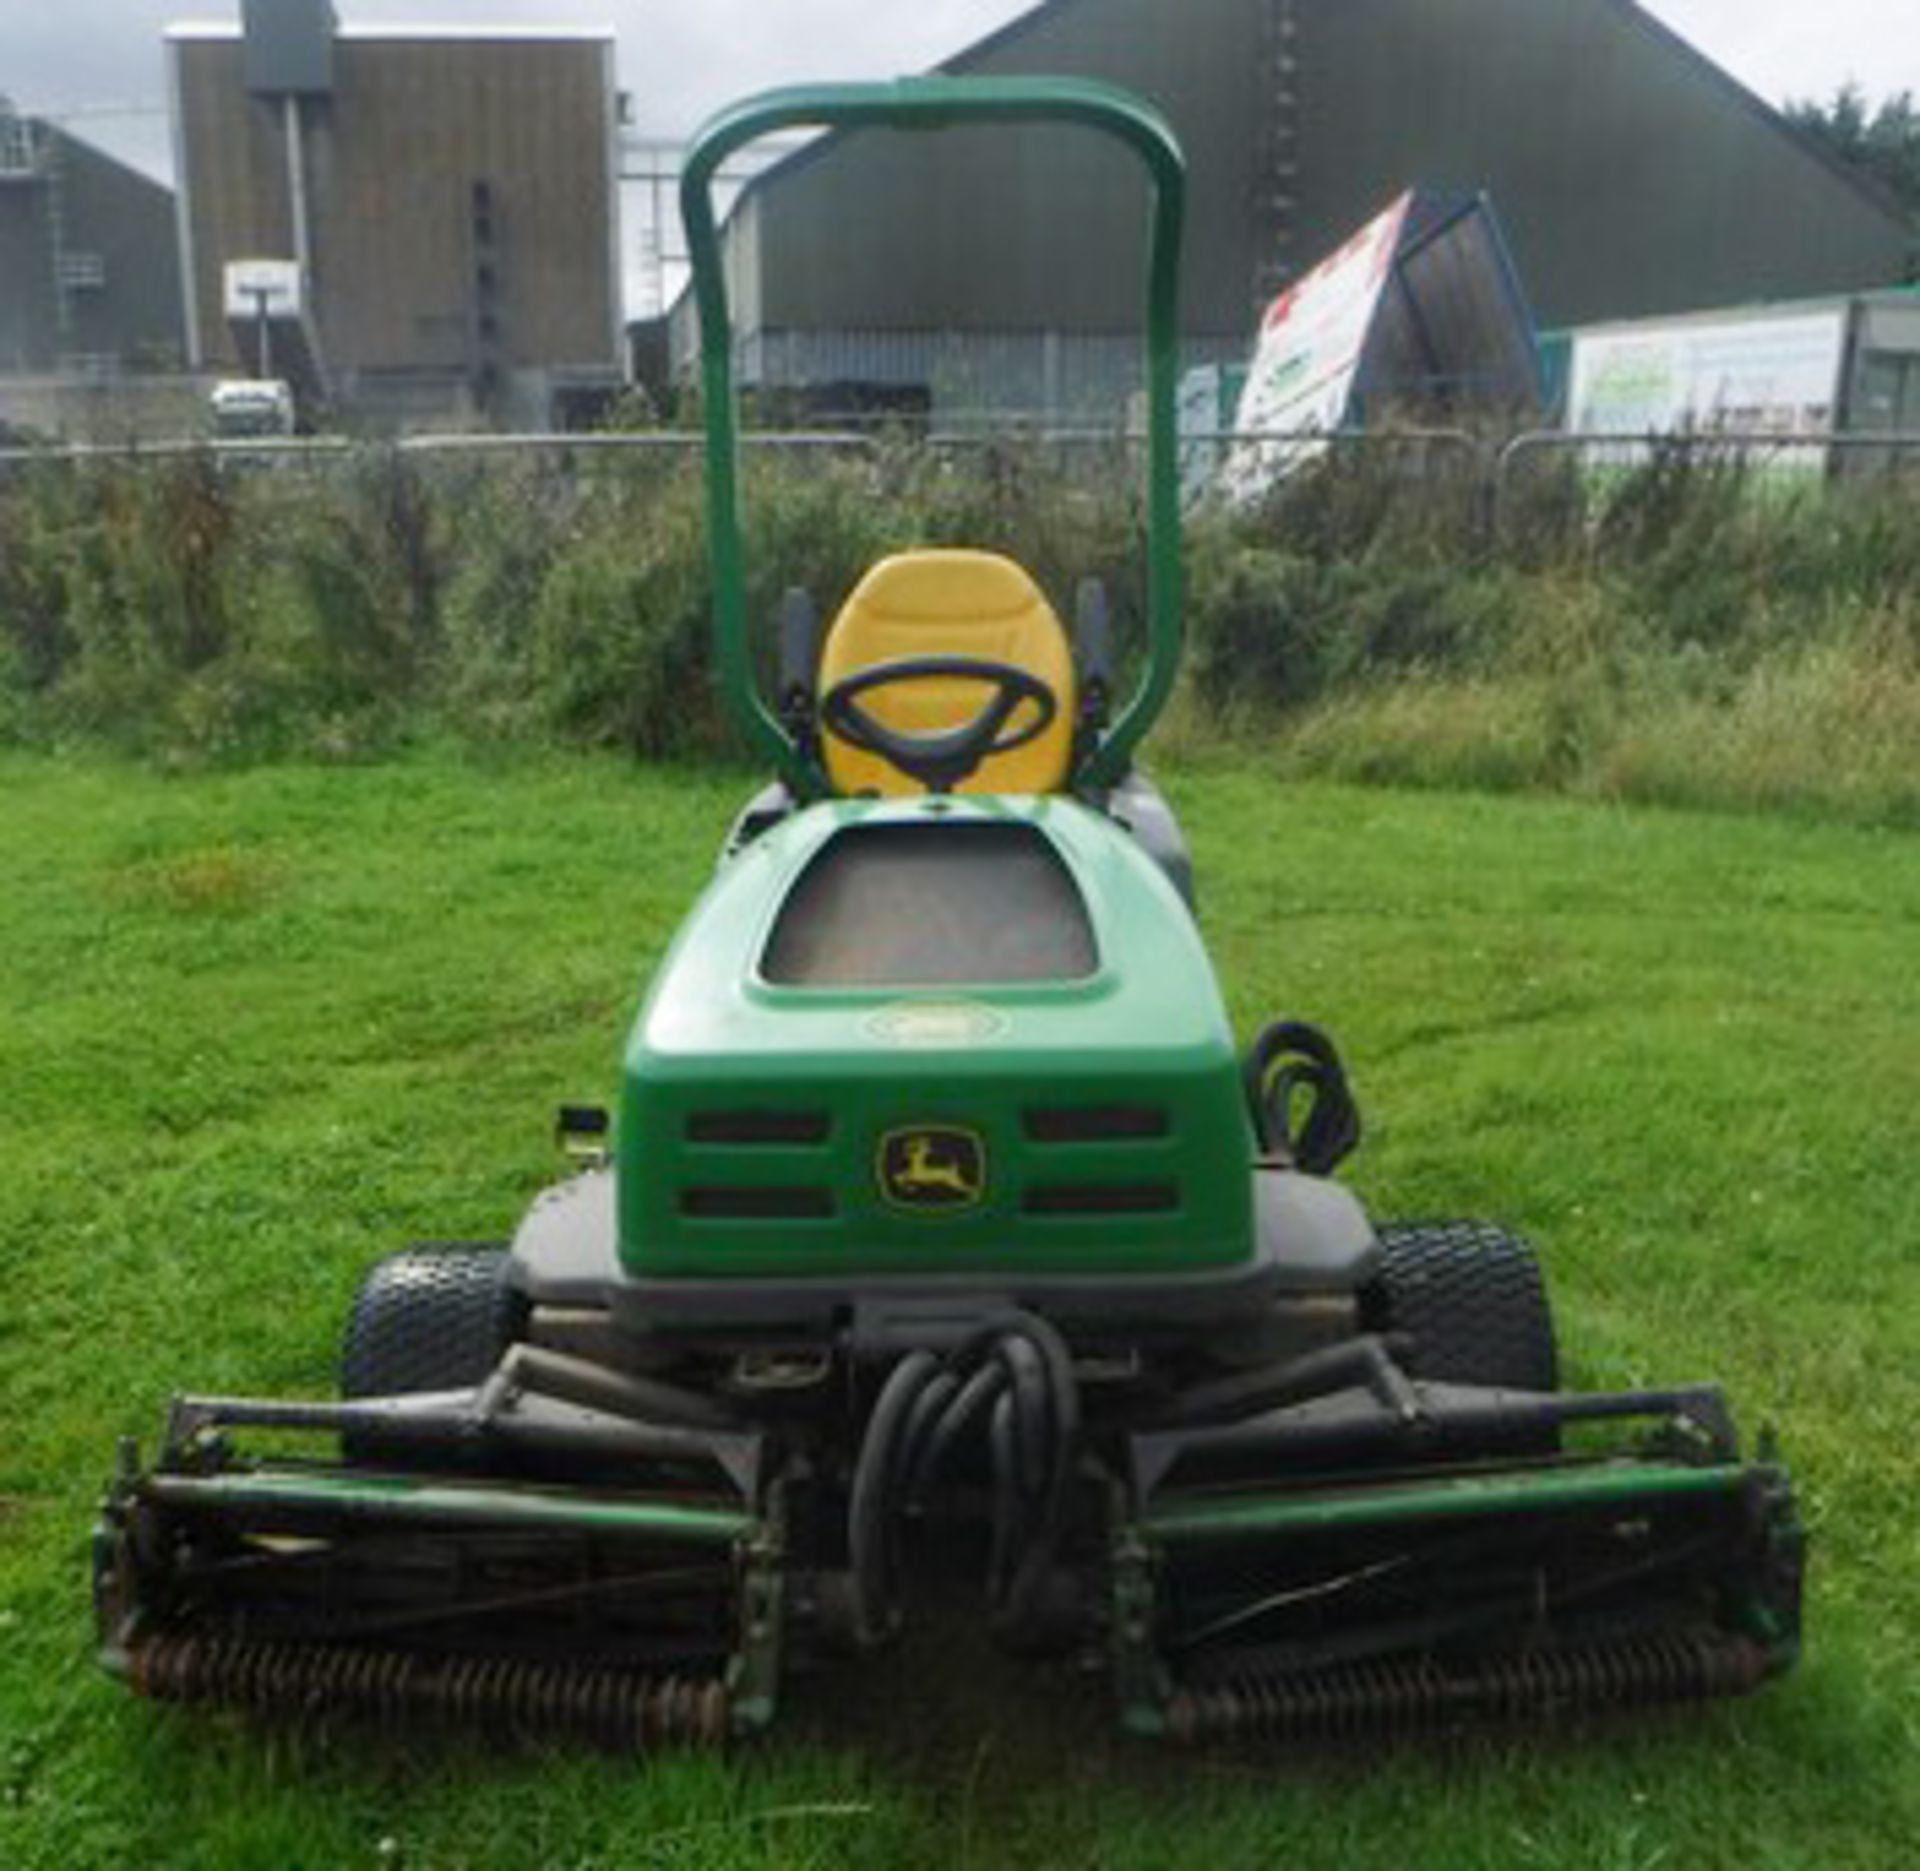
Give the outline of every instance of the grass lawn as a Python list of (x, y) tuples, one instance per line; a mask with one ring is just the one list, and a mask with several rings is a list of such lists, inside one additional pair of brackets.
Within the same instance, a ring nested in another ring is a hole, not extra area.
[(171, 1389), (325, 1392), (344, 1306), (363, 1267), (412, 1235), (498, 1235), (548, 1175), (553, 1104), (605, 1094), (642, 973), (704, 877), (742, 779), (553, 756), (489, 763), (426, 756), (389, 766), (172, 779), (118, 767), (0, 758), (0, 1866), (944, 1865), (1849, 1866), (1911, 1864), (1920, 1822), (1920, 837), (1576, 804), (1279, 785), (1244, 763), (1184, 764), (1165, 775), (1196, 846), (1205, 925), (1241, 1028), (1284, 1009), (1327, 1023), (1348, 1053), (1369, 1125), (1351, 1176), (1378, 1213), (1494, 1213), (1543, 1244), (1571, 1382), (1724, 1379), (1745, 1426), (1779, 1422), (1815, 1540), (1806, 1667), (1753, 1702), (1534, 1736), (1508, 1733), (1339, 1755), (1153, 1754), (1112, 1738), (1093, 1690), (926, 1649), (802, 1689), (776, 1739), (734, 1759), (652, 1763), (281, 1733), (134, 1704), (92, 1669), (84, 1581), (86, 1531), (117, 1433), (153, 1435)]

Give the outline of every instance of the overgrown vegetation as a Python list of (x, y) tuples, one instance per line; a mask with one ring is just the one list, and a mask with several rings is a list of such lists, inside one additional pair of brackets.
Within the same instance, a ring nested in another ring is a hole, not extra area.
[[(1913, 482), (1877, 464), (1840, 481), (1670, 453), (1596, 483), (1555, 462), (1515, 476), (1496, 509), (1484, 474), (1388, 447), (1318, 465), (1253, 514), (1198, 514), (1188, 527), (1190, 657), (1185, 719), (1192, 739), (1248, 739), (1291, 770), (1372, 779), (1818, 809), (1869, 819), (1920, 823), (1920, 511)], [(729, 735), (705, 673), (708, 582), (695, 458), (532, 455), (490, 465), (372, 452), (319, 469), (180, 462), (48, 463), (0, 483), (0, 742), (102, 744), (175, 763), (226, 763), (290, 754), (353, 758), (429, 730), (489, 739), (599, 744), (676, 757), (726, 751)], [(804, 583), (830, 608), (877, 553), (906, 542), (992, 544), (1029, 563), (1064, 608), (1078, 574), (1106, 575), (1137, 634), (1139, 501), (1117, 450), (1063, 457), (1028, 447), (940, 450), (903, 441), (860, 452), (753, 458), (746, 493), (752, 614), (770, 618), (782, 584)]]
[(1769, 808), (1816, 808), (1871, 820), (1920, 824), (1920, 505), (1914, 480), (1881, 472), (1836, 483), (1673, 450), (1600, 486), (1581, 486), (1564, 463), (1512, 481), (1497, 520), (1435, 525), (1432, 500), (1369, 509), (1377, 465), (1334, 470), (1283, 494), (1257, 522), (1202, 531), (1192, 567), (1198, 639), (1193, 678), (1204, 734), (1222, 717), (1251, 726), (1287, 771), (1413, 784), (1566, 790), (1596, 796)]

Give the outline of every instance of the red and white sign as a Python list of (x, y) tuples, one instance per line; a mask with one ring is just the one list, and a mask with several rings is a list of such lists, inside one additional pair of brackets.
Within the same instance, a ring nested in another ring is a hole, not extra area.
[(1408, 190), (1357, 232), (1339, 249), (1279, 295), (1268, 308), (1234, 421), (1235, 430), (1291, 439), (1239, 443), (1234, 448), (1222, 473), (1222, 489), (1232, 500), (1252, 500), (1278, 479), (1324, 450), (1323, 436), (1342, 426), (1362, 352), (1404, 228), (1413, 195)]

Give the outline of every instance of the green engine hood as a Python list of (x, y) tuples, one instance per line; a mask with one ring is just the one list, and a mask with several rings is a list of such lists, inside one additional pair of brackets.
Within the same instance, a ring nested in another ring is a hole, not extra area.
[[(618, 1242), (626, 1270), (650, 1278), (934, 1273), (1195, 1271), (1237, 1265), (1251, 1255), (1250, 1136), (1227, 1014), (1189, 912), (1158, 868), (1122, 828), (1074, 800), (1060, 798), (828, 801), (796, 813), (730, 859), (689, 915), (652, 984), (627, 1047), (617, 1125)], [(930, 941), (937, 980), (897, 956)], [(975, 952), (988, 978), (965, 978)]]

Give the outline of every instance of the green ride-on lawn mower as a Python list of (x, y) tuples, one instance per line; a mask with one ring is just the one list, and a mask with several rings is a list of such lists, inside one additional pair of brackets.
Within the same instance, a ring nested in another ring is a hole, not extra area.
[[(1128, 95), (1079, 81), (935, 79), (772, 92), (721, 114), (691, 149), (682, 191), (702, 327), (717, 664), (731, 706), (779, 776), (738, 818), (714, 878), (658, 970), (627, 1045), (615, 1112), (563, 1111), (579, 1172), (538, 1196), (507, 1247), (421, 1247), (378, 1263), (352, 1306), (338, 1402), (179, 1396), (151, 1467), (126, 1447), (95, 1539), (94, 1580), (103, 1659), (145, 1696), (577, 1734), (621, 1746), (738, 1737), (771, 1721), (788, 1670), (884, 1644), (912, 1610), (912, 1568), (977, 1567), (991, 1632), (1018, 1653), (1098, 1661), (1127, 1730), (1144, 1735), (1300, 1737), (1747, 1691), (1794, 1661), (1803, 1546), (1786, 1477), (1765, 1453), (1745, 1461), (1720, 1392), (1703, 1385), (1597, 1394), (1560, 1390), (1546, 1300), (1530, 1250), (1483, 1223), (1375, 1224), (1331, 1173), (1358, 1139), (1359, 1120), (1336, 1049), (1311, 1025), (1275, 1022), (1240, 1056), (1194, 920), (1185, 843), (1131, 755), (1174, 682), (1180, 593), (1173, 409), (1182, 158), (1162, 120)], [(1062, 120), (1112, 134), (1150, 175), (1148, 654), (1123, 707), (1100, 590), (1082, 586), (1071, 636), (1023, 569), (988, 552), (907, 552), (872, 567), (823, 634), (803, 593), (783, 602), (777, 695), (761, 699), (744, 620), (727, 295), (708, 193), (717, 166), (750, 137), (790, 127), (927, 126)]]

